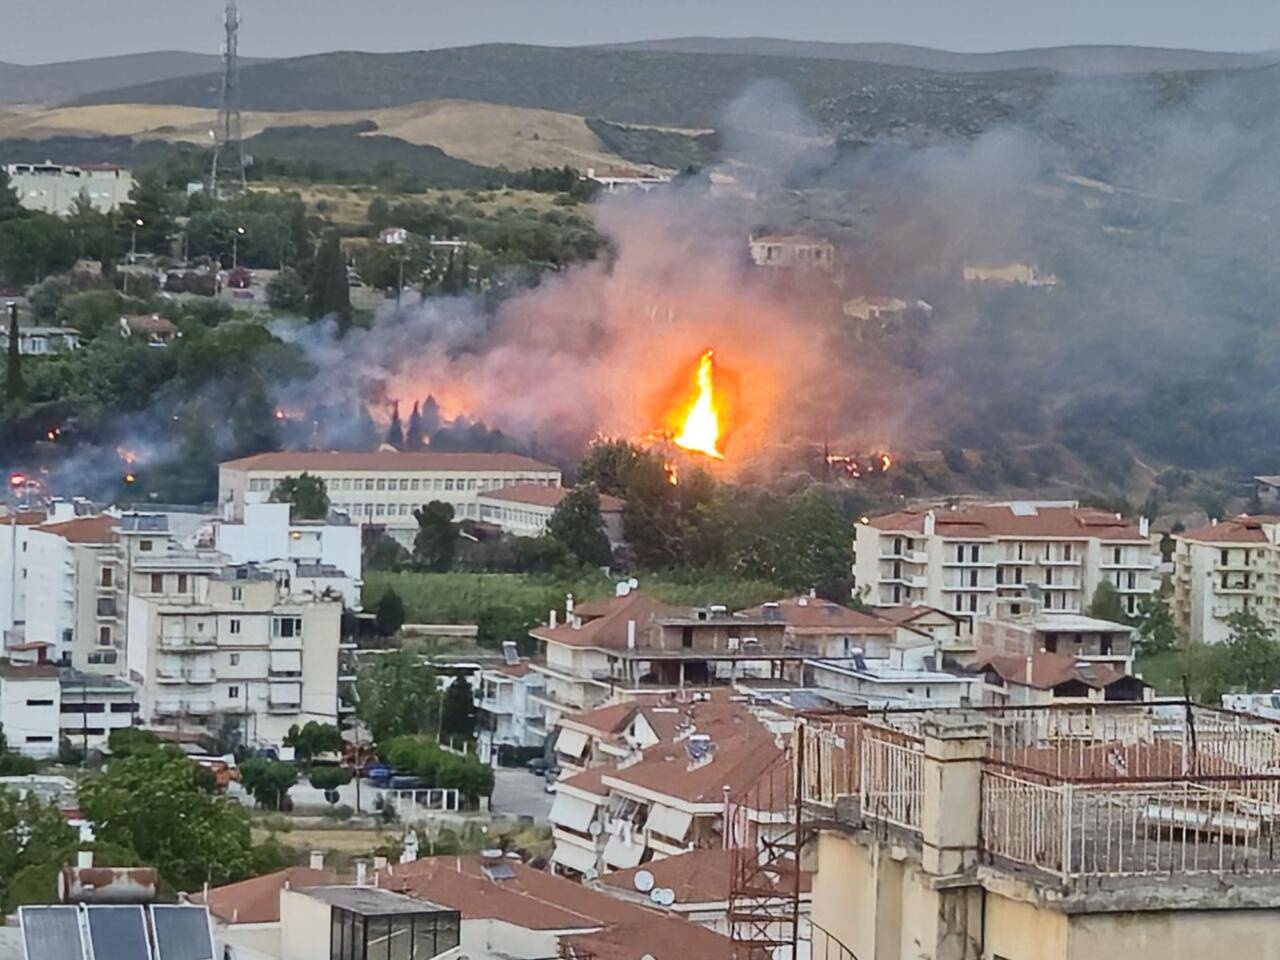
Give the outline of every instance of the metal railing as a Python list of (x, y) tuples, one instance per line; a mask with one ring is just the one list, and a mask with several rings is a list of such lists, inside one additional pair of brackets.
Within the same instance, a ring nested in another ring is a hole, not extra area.
[(923, 795), (923, 743), (917, 738), (886, 729), (873, 727), (868, 730), (861, 743), (861, 777), (859, 797), (862, 817), (917, 831), (920, 827)]

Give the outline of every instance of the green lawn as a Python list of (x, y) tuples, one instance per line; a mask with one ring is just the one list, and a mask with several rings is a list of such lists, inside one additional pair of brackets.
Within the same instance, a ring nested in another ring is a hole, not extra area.
[[(581, 600), (600, 599), (614, 594), (614, 580), (598, 574), (566, 579), (522, 574), (394, 573), (367, 571), (364, 577), (363, 603), (369, 609), (388, 588), (394, 588), (403, 600), (408, 623), (474, 623), (479, 609), (497, 604), (546, 613), (552, 608), (563, 609), (566, 592)], [(639, 578), (642, 589), (670, 603), (691, 605), (724, 604), (731, 609), (740, 609), (783, 596), (786, 592), (768, 583), (724, 577), (701, 577), (696, 580), (649, 574)]]

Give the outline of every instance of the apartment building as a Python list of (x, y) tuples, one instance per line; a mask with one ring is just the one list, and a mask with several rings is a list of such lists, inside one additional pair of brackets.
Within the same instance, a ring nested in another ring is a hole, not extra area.
[(998, 598), (1017, 601), (1021, 598), (1036, 601), (1044, 612), (1079, 613), (1086, 610), (1099, 584), (1109, 582), (1121, 596), (1126, 613), (1137, 613), (1139, 601), (1157, 588), (1158, 541), (1152, 537), (1146, 519), (1131, 523), (1114, 514), (1068, 502), (1012, 502), (905, 511), (868, 519), (856, 527), (854, 571), (857, 595), (874, 608), (926, 605), (953, 614), (971, 624), (976, 617), (991, 613)]
[(246, 503), (241, 522), (216, 521), (210, 525), (207, 541), (212, 548), (226, 555), (232, 564), (268, 565), (288, 575), (294, 593), (322, 596), (328, 591), (338, 594), (347, 608), (356, 611), (361, 610), (362, 552), (360, 528), (343, 514), (332, 514), (327, 520), (293, 520), (288, 503)]
[(476, 705), (480, 714), (476, 751), (482, 763), (496, 764), (504, 748), (523, 750), (542, 747), (547, 737), (544, 710), (534, 697), (545, 688), (545, 678), (534, 670), (528, 661), (517, 661), (483, 669), (479, 672)]
[(130, 598), (128, 660), (130, 673), (139, 683), (140, 717), (147, 724), (178, 729), (215, 729), (225, 717), (239, 717), (246, 742), (257, 745), (279, 745), (291, 725), (314, 721), (337, 724), (339, 714), (338, 699), (341, 601), (293, 596), (271, 572), (251, 566), (219, 566), (214, 572), (151, 572)]
[[(537, 484), (520, 484), (479, 493), (480, 519), (500, 527), (504, 532), (517, 536), (537, 537), (544, 534), (553, 514), (570, 491), (565, 487)], [(611, 543), (616, 545), (622, 541), (622, 516), (624, 502), (618, 498), (603, 494), (599, 496), (600, 510), (606, 533)]]
[(835, 269), (835, 248), (831, 241), (824, 238), (798, 234), (781, 235), (767, 234), (754, 236), (749, 239), (749, 253), (752, 261), (757, 267), (815, 269), (830, 273)]
[(235, 522), (243, 519), (246, 504), (267, 502), (280, 480), (306, 473), (324, 480), (332, 507), (346, 513), (356, 523), (384, 526), (390, 535), (409, 543), (418, 528), (412, 511), (434, 500), (451, 504), (457, 520), (481, 520), (480, 494), (519, 484), (558, 488), (562, 483), (560, 470), (530, 458), (506, 453), (443, 453), (383, 451), (369, 453), (351, 453), (331, 451), (267, 453), (222, 463), (219, 470), (219, 503), (224, 517)]
[[(810, 955), (905, 960), (1194, 960), (1225, 951), (1243, 957), (1271, 957), (1280, 949), (1280, 864), (1270, 838), (1278, 825), (1273, 782), (1280, 730), (1273, 722), (1173, 703), (1032, 706), (1013, 715), (1006, 710), (936, 711), (921, 715), (815, 718), (804, 730), (806, 764), (824, 772), (802, 778), (803, 807), (816, 849)], [(742, 955), (767, 944), (747, 917), (734, 925)]]
[(1241, 516), (1175, 535), (1172, 611), (1178, 624), (1193, 642), (1220, 643), (1230, 636), (1229, 618), (1235, 613), (1252, 612), (1271, 628), (1280, 627), (1280, 516)]
[(57, 667), (46, 663), (18, 664), (0, 658), (0, 729), (10, 750), (32, 757), (47, 758), (57, 754), (59, 745), (59, 721), (60, 687)]
[(109, 675), (125, 675), (124, 648), (128, 583), (126, 553), (119, 532), (120, 518), (103, 514), (62, 519), (70, 512), (70, 505), (58, 505), (49, 522), (31, 528), (26, 538), (25, 585), (26, 603), (25, 642), (48, 644), (48, 660), (69, 664), (80, 670)]
[(6, 165), (5, 169), (22, 207), (58, 216), (65, 216), (71, 213), (78, 197), (85, 196), (96, 211), (109, 214), (128, 201), (133, 187), (133, 179), (130, 171), (111, 164), (85, 164), (78, 166), (58, 164), (47, 161), (43, 163), (14, 163)]
[(28, 541), (32, 529), (46, 522), (47, 514), (43, 512), (0, 507), (0, 647), (23, 642), (23, 631), (17, 628), (25, 623), (25, 600), (26, 594)]
[(1127, 673), (1132, 672), (1139, 640), (1136, 629), (1130, 625), (1077, 614), (1042, 613), (1036, 605), (1019, 604), (1023, 611), (1017, 615), (1008, 611), (1014, 601), (1001, 601), (992, 615), (978, 618), (970, 635), (972, 646), (967, 649), (954, 648), (947, 653), (949, 661), (963, 667), (973, 664), (979, 650), (1003, 655), (1028, 656), (1044, 653), (1068, 655), (1078, 660), (1113, 664)]
[(63, 666), (59, 671), (60, 698), (59, 709), (59, 738), (85, 751), (105, 748), (111, 733), (115, 730), (135, 725), (138, 721), (140, 705), (138, 688), (127, 680), (97, 673), (87, 673)]

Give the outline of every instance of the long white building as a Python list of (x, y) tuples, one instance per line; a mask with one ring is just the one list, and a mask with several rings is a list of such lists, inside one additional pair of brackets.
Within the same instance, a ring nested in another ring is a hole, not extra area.
[(1127, 613), (1136, 613), (1140, 599), (1156, 590), (1159, 549), (1144, 518), (1134, 524), (1104, 510), (1081, 507), (1073, 502), (1010, 502), (905, 511), (868, 519), (856, 527), (854, 570), (857, 596), (872, 607), (929, 606), (969, 619), (993, 612), (996, 599), (1033, 598), (1044, 612), (1075, 613), (1085, 611), (1102, 581), (1114, 586)]
[(15, 163), (5, 166), (11, 185), (17, 192), (20, 205), (25, 208), (63, 217), (71, 212), (77, 197), (84, 195), (97, 212), (109, 213), (128, 201), (134, 182), (130, 171), (111, 164), (86, 164), (79, 166), (58, 164), (47, 161), (43, 163)]
[(1280, 516), (1241, 516), (1175, 535), (1173, 610), (1177, 623), (1193, 642), (1219, 643), (1227, 639), (1231, 631), (1229, 619), (1233, 613), (1251, 612), (1273, 629), (1280, 628)]
[(354, 453), (332, 451), (267, 453), (222, 463), (219, 470), (219, 503), (225, 516), (234, 521), (243, 519), (246, 504), (267, 502), (281, 480), (306, 473), (324, 480), (332, 508), (345, 512), (356, 523), (384, 526), (391, 535), (409, 542), (418, 527), (413, 511), (434, 500), (453, 505), (456, 520), (482, 518), (480, 494), (521, 483), (559, 488), (562, 474), (553, 466), (522, 456), (505, 453), (455, 453), (385, 451)]

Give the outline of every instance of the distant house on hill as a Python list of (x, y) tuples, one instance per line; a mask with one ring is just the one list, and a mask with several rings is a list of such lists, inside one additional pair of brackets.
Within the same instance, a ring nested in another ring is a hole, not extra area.
[(824, 238), (801, 234), (766, 234), (749, 237), (749, 248), (752, 261), (756, 266), (774, 268), (807, 268), (833, 272), (835, 264), (835, 249), (832, 243)]
[(598, 170), (594, 168), (587, 168), (586, 179), (601, 185), (606, 192), (649, 192), (657, 186), (669, 183), (672, 178), (670, 174), (660, 174), (634, 169), (614, 169)]
[(966, 264), (963, 269), (963, 278), (966, 283), (992, 283), (1008, 286), (1043, 287), (1051, 287), (1059, 285), (1059, 279), (1053, 273), (1043, 273), (1035, 265), (1020, 263), (1011, 263), (1000, 265), (976, 265)]
[(169, 319), (153, 314), (121, 317), (119, 322), (120, 336), (126, 339), (135, 338), (144, 339), (151, 346), (162, 347), (167, 346), (181, 337), (181, 331)]
[[(33, 355), (43, 355), (63, 351), (77, 350), (81, 345), (82, 337), (78, 330), (66, 327), (46, 326), (19, 327), (19, 353), (24, 356)], [(0, 352), (7, 351), (9, 344), (8, 328), (0, 328)]]
[(379, 233), (378, 240), (379, 244), (397, 246), (405, 244), (409, 237), (409, 232), (406, 228), (400, 227), (386, 227)]

